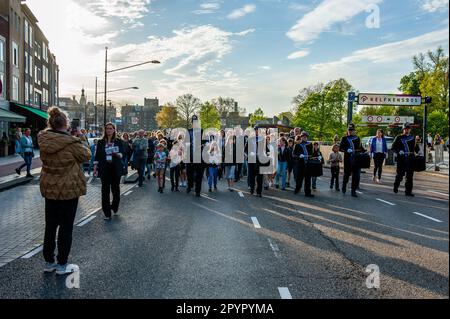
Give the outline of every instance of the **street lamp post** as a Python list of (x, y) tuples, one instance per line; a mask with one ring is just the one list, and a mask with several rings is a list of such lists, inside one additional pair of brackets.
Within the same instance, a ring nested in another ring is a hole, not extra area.
[(107, 77), (108, 73), (110, 73), (119, 71), (139, 66), (151, 63), (154, 64), (159, 64), (162, 62), (155, 60), (153, 60), (125, 67), (117, 69), (112, 70), (108, 70), (107, 66), (108, 58), (108, 47), (105, 47), (105, 79), (104, 88), (105, 86), (104, 93), (104, 125), (106, 125), (106, 113), (107, 93)]

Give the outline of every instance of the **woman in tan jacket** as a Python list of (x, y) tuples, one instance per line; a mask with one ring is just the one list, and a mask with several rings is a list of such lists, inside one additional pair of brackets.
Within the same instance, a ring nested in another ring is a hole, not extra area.
[[(48, 112), (49, 116), (48, 123), (49, 128), (39, 133), (38, 138), (40, 149), (40, 157), (43, 164), (40, 180), (40, 191), (45, 200), (45, 234), (43, 252), (46, 263), (44, 272), (50, 273), (56, 270), (57, 274), (64, 275), (78, 270), (78, 266), (67, 263), (72, 241), (73, 226), (78, 204), (79, 197), (86, 194), (86, 179), (80, 165), (90, 160), (90, 150), (84, 146), (79, 138), (69, 135), (68, 130), (68, 117), (56, 107), (51, 107)], [(59, 226), (57, 265), (54, 256), (56, 233)]]

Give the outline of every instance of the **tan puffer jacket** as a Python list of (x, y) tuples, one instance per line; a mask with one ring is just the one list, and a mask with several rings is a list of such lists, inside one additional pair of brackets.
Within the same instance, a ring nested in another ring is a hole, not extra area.
[(44, 130), (39, 133), (38, 137), (38, 141), (40, 149), (40, 158), (43, 163), (40, 180), (40, 190), (43, 197), (54, 200), (68, 200), (76, 198), (86, 194), (86, 179), (82, 170), (81, 164), (90, 160), (91, 155), (89, 149), (83, 145), (80, 139), (66, 134), (50, 130)]

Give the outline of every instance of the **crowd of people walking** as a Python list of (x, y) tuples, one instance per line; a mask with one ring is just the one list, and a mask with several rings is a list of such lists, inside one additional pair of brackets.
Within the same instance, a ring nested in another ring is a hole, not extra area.
[[(46, 222), (44, 252), (46, 264), (45, 271), (63, 274), (72, 272), (75, 266), (66, 264), (71, 245), (72, 228), (79, 197), (86, 194), (86, 180), (82, 167), (87, 162), (92, 169), (93, 176), (101, 180), (102, 208), (105, 220), (111, 220), (113, 214), (119, 214), (121, 178), (129, 173), (130, 168), (137, 171), (139, 187), (143, 187), (146, 180), (155, 179), (160, 194), (166, 189), (166, 172), (169, 171), (171, 192), (179, 192), (183, 187), (189, 195), (193, 190), (196, 197), (200, 197), (205, 173), (209, 192), (219, 191), (218, 180), (225, 179), (227, 191), (234, 192), (234, 184), (247, 175), (247, 186), (250, 194), (262, 197), (263, 191), (272, 187), (286, 191), (294, 182), (293, 193), (298, 194), (303, 190), (305, 197), (314, 197), (313, 191), (317, 188), (317, 178), (323, 175), (324, 165), (329, 164), (331, 174), (330, 188), (346, 194), (349, 182), (352, 197), (358, 197), (361, 169), (370, 167), (371, 157), (374, 161), (373, 180), (381, 184), (383, 160), (387, 157), (388, 148), (383, 131), (378, 129), (376, 136), (371, 139), (368, 151), (364, 148), (353, 124), (348, 124), (347, 133), (341, 138), (335, 137), (332, 151), (325, 160), (318, 142), (311, 142), (309, 133), (297, 127), (288, 133), (278, 133), (273, 130), (256, 127), (244, 131), (240, 129), (221, 130), (217, 132), (208, 132), (201, 129), (197, 117), (192, 117), (192, 128), (188, 130), (167, 130), (148, 132), (141, 130), (137, 132), (120, 134), (112, 123), (105, 124), (103, 136), (97, 139), (90, 145), (80, 138), (80, 132), (69, 131), (67, 116), (57, 108), (49, 108), (49, 128), (39, 133), (38, 138), (43, 166), (40, 180), (41, 192), (46, 201)], [(411, 125), (407, 123), (403, 127), (403, 133), (395, 138), (392, 149), (397, 155), (397, 173), (393, 189), (396, 194), (405, 175), (405, 196), (415, 196), (412, 192), (414, 171), (420, 171), (422, 166), (416, 139), (411, 133)], [(32, 147), (26, 131), (21, 146), (27, 154)], [(57, 264), (54, 257), (56, 230), (59, 226)], [(341, 163), (344, 168), (342, 186), (339, 182)]]

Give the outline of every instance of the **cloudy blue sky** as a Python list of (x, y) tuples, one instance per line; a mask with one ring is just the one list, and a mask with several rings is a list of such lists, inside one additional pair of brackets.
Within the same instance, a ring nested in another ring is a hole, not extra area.
[[(357, 90), (369, 92), (397, 92), (399, 77), (411, 71), (411, 56), (442, 45), (448, 53), (449, 39), (448, 0), (314, 0), (310, 1), (278, 0), (204, 0), (26, 0), (37, 17), (60, 66), (60, 96), (78, 95), (84, 83), (89, 100), (93, 100), (95, 75), (99, 77), (99, 85), (103, 86), (104, 47), (109, 46), (110, 61), (109, 68), (116, 68), (154, 59), (160, 60), (163, 64), (146, 66), (110, 74), (109, 89), (138, 86), (140, 90), (111, 94), (112, 101), (143, 104), (144, 97), (158, 97), (162, 103), (174, 101), (179, 94), (192, 93), (204, 101), (220, 96), (235, 98), (250, 113), (260, 106), (269, 116), (290, 109), (292, 98), (301, 88), (344, 76)], [(375, 18), (379, 11), (379, 26)]]

